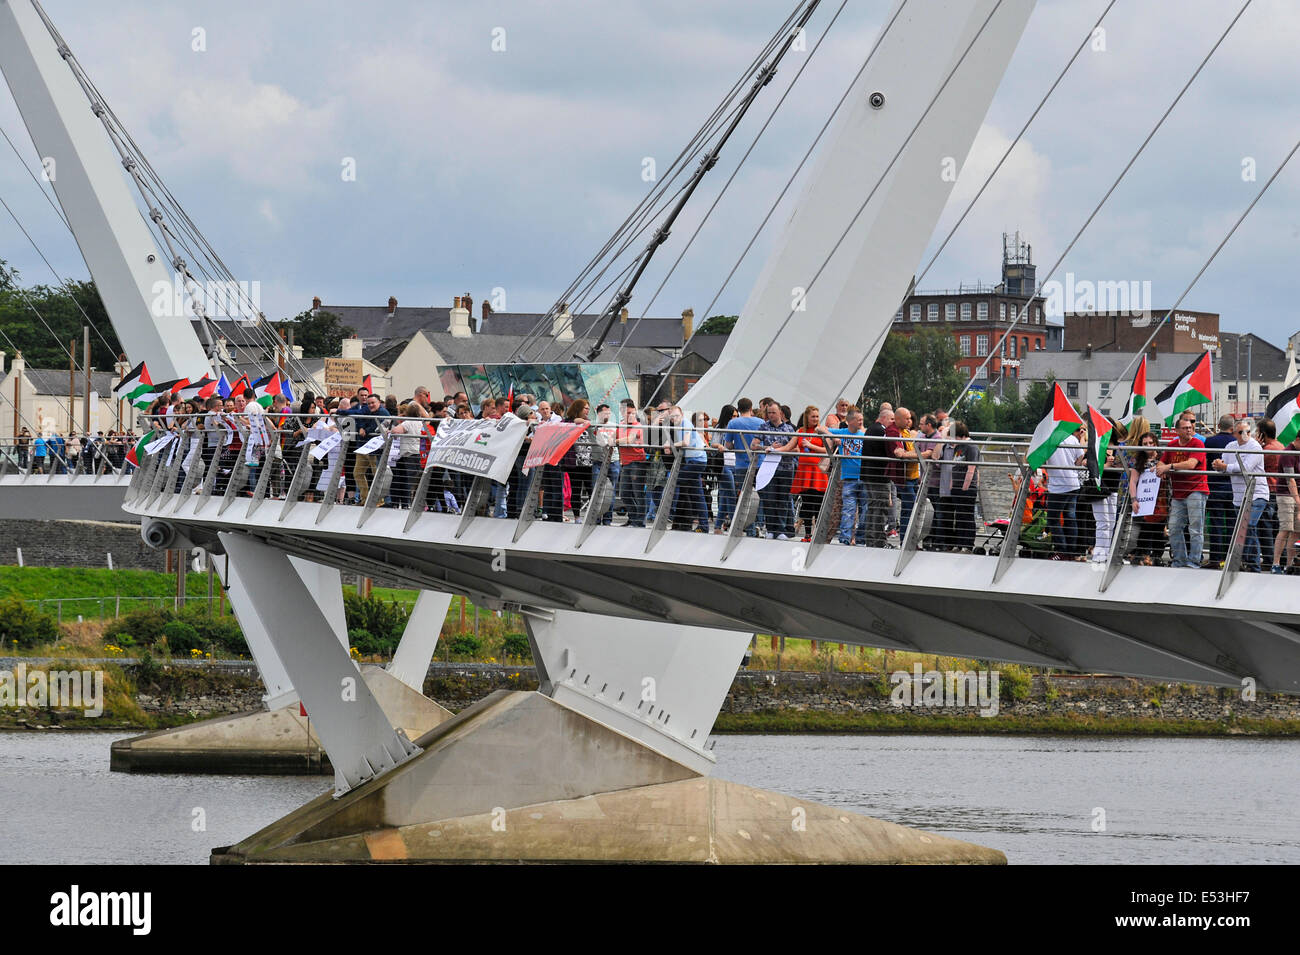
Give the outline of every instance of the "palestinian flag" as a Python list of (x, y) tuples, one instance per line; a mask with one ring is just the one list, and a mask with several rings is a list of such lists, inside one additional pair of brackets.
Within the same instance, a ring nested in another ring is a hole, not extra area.
[(113, 398), (117, 400), (127, 399), (133, 401), (136, 394), (141, 393), (153, 383), (143, 361), (126, 374), (118, 385), (113, 388), (112, 393)]
[(159, 434), (156, 430), (151, 430), (140, 438), (134, 447), (126, 453), (125, 460), (134, 466), (139, 468), (145, 447)]
[(218, 382), (206, 375), (198, 381), (191, 382), (179, 390), (180, 397), (185, 400), (205, 400), (215, 394), (217, 390)]
[(168, 395), (181, 389), (190, 382), (185, 378), (148, 385), (144, 390), (137, 390), (131, 399), (134, 407), (144, 410), (157, 399)]
[(1087, 406), (1088, 422), (1088, 449), (1086, 459), (1089, 475), (1097, 487), (1100, 487), (1108, 448), (1114, 432), (1111, 423), (1104, 415), (1090, 404)]
[(1041, 467), (1063, 441), (1084, 425), (1084, 421), (1069, 402), (1058, 383), (1053, 383), (1053, 392), (1045, 406), (1043, 418), (1036, 427), (1030, 442), (1026, 462), (1031, 471)]
[(1118, 420), (1123, 424), (1127, 426), (1136, 416), (1145, 415), (1145, 410), (1148, 403), (1147, 376), (1147, 359), (1144, 353), (1133, 381), (1130, 395), (1122, 414)]
[(233, 397), (239, 395), (251, 387), (247, 375), (243, 375), (230, 386), (230, 393)]
[(363, 380), (362, 387), (366, 390), (368, 394), (374, 394), (371, 374), (367, 374)]
[(1275, 423), (1277, 440), (1285, 446), (1290, 445), (1300, 434), (1300, 385), (1296, 385), (1283, 391), (1272, 400), (1267, 407), (1265, 415)]
[(1206, 351), (1191, 363), (1188, 367), (1175, 381), (1156, 396), (1155, 404), (1165, 425), (1172, 427), (1181, 413), (1189, 408), (1212, 402), (1212, 369), (1210, 353)]
[(264, 408), (269, 408), (274, 398), (282, 393), (280, 377), (278, 371), (252, 382), (252, 388), (254, 392), (254, 400)]

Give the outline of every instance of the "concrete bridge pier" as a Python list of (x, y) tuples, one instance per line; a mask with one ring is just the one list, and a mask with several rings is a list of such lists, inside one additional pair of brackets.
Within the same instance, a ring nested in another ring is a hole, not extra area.
[[(214, 851), (213, 863), (509, 862), (884, 863), (1005, 863), (1003, 853), (779, 794), (707, 777), (715, 762), (707, 740), (748, 641), (747, 633), (561, 610), (528, 612), (530, 638), (541, 681), (538, 692), (497, 692), (414, 740), (414, 754), (368, 779), (320, 797), (243, 841)], [(297, 684), (312, 682), (299, 657), (284, 659)], [(327, 750), (353, 745), (347, 738), (322, 734)], [(349, 704), (326, 700), (325, 704), (346, 713)]]
[[(215, 718), (117, 741), (111, 747), (110, 770), (126, 772), (178, 772), (224, 774), (315, 774), (331, 772), (333, 768), (312, 719), (279, 656), (265, 618), (257, 611), (248, 587), (249, 569), (228, 554), (214, 561), (266, 688), (262, 710)], [(425, 590), (418, 599), (390, 667), (361, 666), (362, 681), (391, 723), (413, 740), (452, 715), (449, 711), (422, 695), (423, 682), (452, 596)], [(327, 624), (325, 629), (348, 654), (348, 643), (339, 570), (298, 557), (287, 558), (296, 576), (301, 580)]]

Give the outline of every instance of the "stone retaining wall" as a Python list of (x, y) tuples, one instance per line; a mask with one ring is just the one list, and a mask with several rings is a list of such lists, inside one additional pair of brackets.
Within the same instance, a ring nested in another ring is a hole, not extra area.
[(150, 548), (141, 540), (139, 524), (95, 521), (0, 520), (0, 563), (14, 565), (18, 564), (17, 551), (21, 547), (24, 566), (72, 567), (107, 567), (107, 554), (111, 553), (114, 567), (164, 572), (166, 559), (165, 552)]
[[(1053, 676), (1049, 682), (1036, 675), (1028, 699), (1001, 702), (999, 712), (1008, 716), (1043, 716), (1073, 714), (1104, 717), (1218, 721), (1227, 717), (1300, 720), (1300, 698), (1276, 695), (1250, 702), (1241, 701), (1239, 691), (1144, 681), (1123, 677)], [(745, 714), (774, 711), (840, 714), (899, 712), (887, 694), (882, 695), (878, 673), (829, 673), (740, 671), (723, 704), (722, 713)], [(433, 663), (425, 682), (424, 694), (456, 712), (499, 689), (535, 690), (538, 684), (535, 668), (500, 665)], [(145, 711), (154, 715), (207, 717), (256, 709), (261, 706), (261, 682), (232, 675), (229, 688), (211, 687), (197, 695), (165, 699), (142, 695), (137, 700)], [(911, 714), (942, 716), (969, 714), (973, 707), (912, 706), (904, 709)]]

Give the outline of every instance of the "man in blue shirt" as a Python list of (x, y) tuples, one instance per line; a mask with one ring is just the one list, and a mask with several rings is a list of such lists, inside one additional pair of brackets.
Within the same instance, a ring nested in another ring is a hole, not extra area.
[(33, 442), (33, 461), (32, 472), (36, 474), (44, 474), (47, 451), (47, 443), (44, 435), (38, 431), (35, 436)]
[(859, 544), (865, 544), (868, 501), (868, 488), (861, 475), (862, 457), (866, 436), (863, 426), (863, 414), (858, 408), (851, 408), (848, 413), (847, 426), (834, 429), (819, 425), (816, 431), (832, 437), (833, 450), (841, 455), (840, 473), (842, 506), (838, 542), (845, 545), (853, 544), (855, 535)]
[(51, 473), (61, 474), (65, 472), (66, 448), (66, 442), (62, 435), (56, 432), (48, 441)]
[[(747, 398), (740, 398), (736, 405), (737, 413), (730, 421), (722, 441), (728, 449), (735, 451), (734, 462), (730, 470), (736, 495), (741, 494), (746, 472), (750, 464), (749, 446), (753, 436), (762, 425), (762, 420), (754, 415), (752, 401)], [(745, 529), (751, 537), (756, 531), (756, 523)]]

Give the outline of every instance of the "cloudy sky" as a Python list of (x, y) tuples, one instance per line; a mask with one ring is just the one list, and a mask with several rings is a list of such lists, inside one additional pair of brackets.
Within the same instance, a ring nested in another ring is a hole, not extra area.
[[(239, 278), (260, 281), (264, 312), (275, 320), (308, 308), (313, 294), (335, 304), (450, 305), (452, 295), (505, 289), (509, 311), (544, 311), (645, 193), (644, 158), (666, 167), (794, 6), (793, 0), (478, 0), (171, 1), (44, 0), (74, 52), (175, 194)], [(1154, 306), (1171, 304), (1300, 135), (1300, 3), (1256, 0), (1061, 267), (1079, 278), (1152, 282)], [(925, 289), (999, 279), (1001, 232), (1018, 229), (1032, 244), (1042, 277), (1241, 4), (1236, 0), (1119, 0), (1106, 20), (1105, 50), (1084, 53), (923, 282)], [(839, 20), (650, 313), (703, 312), (867, 52), (893, 0), (848, 0)], [(1183, 305), (1221, 313), (1224, 330), (1255, 332), (1281, 345), (1300, 325), (1290, 292), (1300, 245), (1299, 158), (1282, 174)], [(934, 238), (936, 246), (1105, 6), (1103, 0), (1039, 0)], [(0, 191), (62, 275), (86, 276), (76, 248), (8, 147), (0, 143)], [(638, 315), (796, 70), (794, 58), (756, 106), (639, 289), (632, 313)], [(0, 214), (0, 253), (31, 283), (53, 279), (13, 222)], [(711, 311), (739, 311), (774, 236), (765, 232)], [(7, 92), (0, 93), (0, 120), (34, 170), (39, 161)], [(840, 3), (825, 0), (809, 28), (810, 49)], [(1255, 161), (1257, 180), (1243, 180), (1245, 161)], [(355, 160), (355, 181), (342, 176), (348, 159)]]

